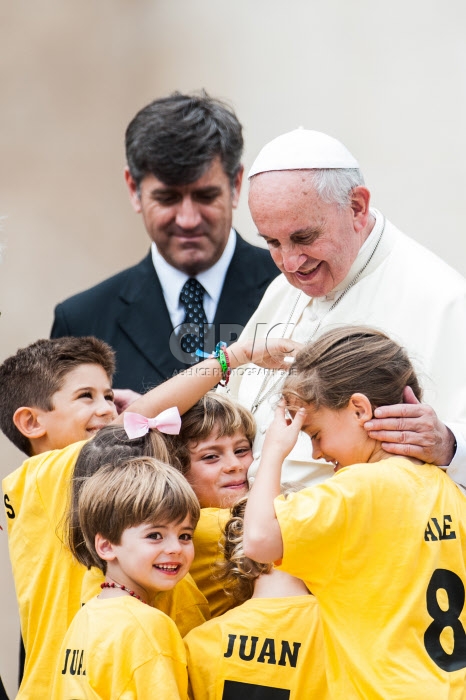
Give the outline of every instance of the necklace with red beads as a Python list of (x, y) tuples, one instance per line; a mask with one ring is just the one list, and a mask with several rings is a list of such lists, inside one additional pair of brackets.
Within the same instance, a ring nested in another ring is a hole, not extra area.
[(135, 591), (131, 590), (123, 585), (113, 582), (103, 582), (100, 586), (102, 590), (106, 588), (113, 589), (120, 589), (126, 592), (131, 596), (141, 601), (142, 603), (147, 604)]

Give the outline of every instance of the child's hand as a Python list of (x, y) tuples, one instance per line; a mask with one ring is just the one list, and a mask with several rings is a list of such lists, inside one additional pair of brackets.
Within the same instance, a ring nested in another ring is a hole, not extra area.
[(263, 449), (269, 451), (274, 455), (278, 455), (282, 461), (285, 459), (294, 447), (297, 441), (299, 433), (304, 423), (306, 412), (306, 408), (299, 408), (292, 419), (286, 418), (286, 405), (284, 400), (282, 399), (277, 406), (273, 420), (267, 431)]

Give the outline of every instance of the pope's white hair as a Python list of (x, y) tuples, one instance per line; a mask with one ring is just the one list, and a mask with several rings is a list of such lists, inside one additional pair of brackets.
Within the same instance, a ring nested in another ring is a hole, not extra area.
[[(360, 170), (356, 168), (327, 168), (325, 169), (300, 169), (300, 171), (309, 175), (313, 187), (322, 201), (328, 204), (336, 204), (340, 207), (345, 207), (350, 204), (352, 191), (355, 187), (364, 185), (364, 179)], [(250, 177), (251, 190), (256, 179), (262, 174), (258, 173)]]
[(354, 188), (364, 184), (364, 179), (360, 170), (353, 168), (336, 168), (332, 169), (313, 169), (308, 171), (311, 175), (314, 188), (319, 196), (325, 203), (332, 204), (336, 204), (342, 207), (347, 206), (351, 200), (351, 193)]

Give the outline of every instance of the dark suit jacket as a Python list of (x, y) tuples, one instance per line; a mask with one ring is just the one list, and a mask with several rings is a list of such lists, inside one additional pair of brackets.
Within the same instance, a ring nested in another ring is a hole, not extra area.
[[(181, 360), (185, 358), (177, 352), (172, 337), (172, 350), (170, 344), (173, 329), (160, 284), (150, 253), (140, 263), (57, 305), (51, 337), (93, 335), (109, 343), (116, 350), (117, 368), (113, 384), (115, 388), (129, 388), (142, 393), (189, 366)], [(268, 285), (279, 273), (268, 251), (251, 245), (237, 235), (236, 248), (227, 273), (214, 320), (215, 336), (210, 338), (206, 349), (211, 350), (220, 339), (228, 343), (235, 340), (258, 305)]]

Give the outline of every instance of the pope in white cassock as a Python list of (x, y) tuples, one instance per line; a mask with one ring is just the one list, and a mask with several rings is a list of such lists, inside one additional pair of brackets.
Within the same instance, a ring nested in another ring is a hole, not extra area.
[[(370, 207), (370, 194), (364, 183), (357, 161), (341, 143), (322, 133), (299, 129), (276, 138), (264, 147), (251, 168), (249, 206), (259, 233), (266, 242), (273, 259), (283, 274), (271, 284), (257, 310), (248, 323), (241, 337), (287, 337), (304, 343), (315, 339), (326, 330), (339, 324), (361, 324), (378, 328), (407, 348), (424, 389), (424, 403), (419, 405), (407, 389), (403, 405), (377, 409), (373, 420), (365, 426), (372, 437), (382, 440), (384, 449), (448, 467), (447, 471), (458, 484), (466, 485), (466, 280), (435, 255), (399, 231), (378, 211)], [(284, 374), (249, 365), (233, 373), (230, 383), (231, 394), (255, 412), (258, 429), (250, 478), (256, 471), (265, 431), (272, 419)], [(313, 459), (310, 438), (303, 433), (282, 469), (282, 479), (307, 485), (321, 481), (332, 474), (333, 466), (322, 459)]]

